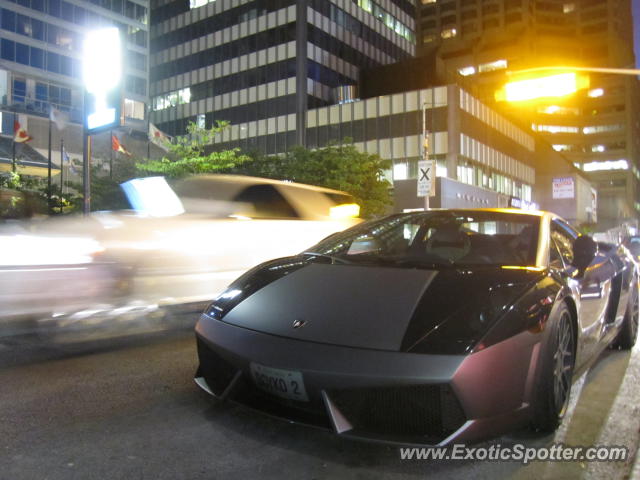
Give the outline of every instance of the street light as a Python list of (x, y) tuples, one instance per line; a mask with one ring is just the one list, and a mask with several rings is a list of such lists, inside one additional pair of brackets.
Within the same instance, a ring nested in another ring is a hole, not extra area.
[(84, 125), (83, 134), (83, 210), (86, 215), (90, 212), (90, 175), (91, 153), (91, 134), (111, 129), (121, 125), (122, 99), (122, 48), (121, 33), (117, 27), (109, 27), (88, 32), (85, 37), (83, 47), (83, 78), (85, 90), (83, 106)]
[[(515, 102), (564, 96), (572, 94), (579, 90), (589, 88), (589, 78), (582, 73), (592, 73), (622, 75), (640, 76), (640, 69), (626, 68), (587, 67), (571, 66), (544, 66), (506, 72), (508, 76), (521, 79), (508, 83), (500, 90), (495, 93), (496, 100)], [(606, 162), (606, 167), (612, 169), (625, 169), (629, 167), (626, 160)], [(602, 89), (595, 89), (588, 93), (590, 97), (599, 97), (604, 93)], [(585, 171), (594, 171), (598, 169), (595, 165), (589, 168), (585, 165)], [(542, 72), (547, 73), (547, 76), (533, 76)]]
[[(640, 76), (640, 69), (588, 67), (564, 66), (546, 66), (505, 72), (507, 75), (521, 79), (509, 82), (494, 94), (497, 101), (517, 102), (545, 98), (559, 97), (569, 95), (579, 90), (589, 88), (589, 77), (582, 73), (598, 73)], [(543, 76), (534, 75), (542, 72), (550, 74)]]

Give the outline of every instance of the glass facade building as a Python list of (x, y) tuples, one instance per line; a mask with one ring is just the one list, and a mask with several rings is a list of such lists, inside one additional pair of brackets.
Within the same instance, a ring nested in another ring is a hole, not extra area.
[(358, 84), (360, 69), (398, 61), (415, 55), (415, 6), (408, 0), (353, 1), (349, 0), (220, 0), (207, 2), (203, 0), (152, 0), (150, 92), (152, 110), (151, 121), (170, 135), (183, 134), (189, 121), (203, 121), (207, 127), (219, 120), (229, 121), (242, 135), (246, 147), (259, 149), (267, 153), (275, 153), (295, 144), (306, 144), (307, 110), (337, 103), (337, 88)]
[(2, 110), (35, 116), (48, 116), (50, 107), (67, 112), (72, 122), (81, 123), (82, 97), (81, 62), (83, 34), (89, 29), (107, 26), (117, 26), (121, 31), (125, 40), (124, 63), (123, 67), (124, 77), (125, 115), (131, 119), (143, 121), (145, 117), (145, 106), (147, 102), (148, 66), (148, 27), (149, 9), (147, 0), (13, 0), (3, 2), (0, 11), (0, 96)]

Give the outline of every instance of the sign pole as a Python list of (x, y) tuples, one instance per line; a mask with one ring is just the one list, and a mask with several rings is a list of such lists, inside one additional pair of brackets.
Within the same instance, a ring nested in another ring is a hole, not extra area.
[(90, 212), (90, 177), (91, 155), (91, 136), (85, 131), (83, 134), (83, 213), (87, 216)]
[[(426, 102), (423, 102), (422, 107), (422, 127), (423, 139), (422, 158), (423, 162), (428, 162), (429, 156), (429, 142), (427, 129), (426, 122), (426, 111), (427, 107)], [(425, 210), (429, 210), (429, 192), (424, 197), (424, 205)], [(423, 169), (419, 168), (419, 179), (422, 174)]]

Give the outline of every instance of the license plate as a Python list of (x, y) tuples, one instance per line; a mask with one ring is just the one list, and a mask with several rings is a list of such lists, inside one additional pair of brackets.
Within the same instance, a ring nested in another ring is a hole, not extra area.
[(297, 371), (292, 371), (263, 366), (255, 363), (251, 363), (250, 367), (253, 380), (257, 387), (271, 394), (282, 398), (303, 401), (308, 401), (308, 399), (303, 380), (302, 373)]

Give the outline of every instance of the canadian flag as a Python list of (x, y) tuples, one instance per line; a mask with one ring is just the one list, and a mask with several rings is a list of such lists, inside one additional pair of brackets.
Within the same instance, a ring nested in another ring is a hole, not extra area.
[(171, 138), (163, 132), (157, 128), (153, 123), (149, 123), (149, 133), (148, 131), (149, 140), (164, 150), (168, 150), (167, 144), (171, 142)]
[(24, 128), (20, 124), (17, 120), (14, 123), (14, 141), (18, 143), (25, 143), (33, 139)]
[(112, 150), (117, 152), (122, 153), (128, 156), (131, 156), (131, 153), (126, 150), (115, 135), (112, 135)]

